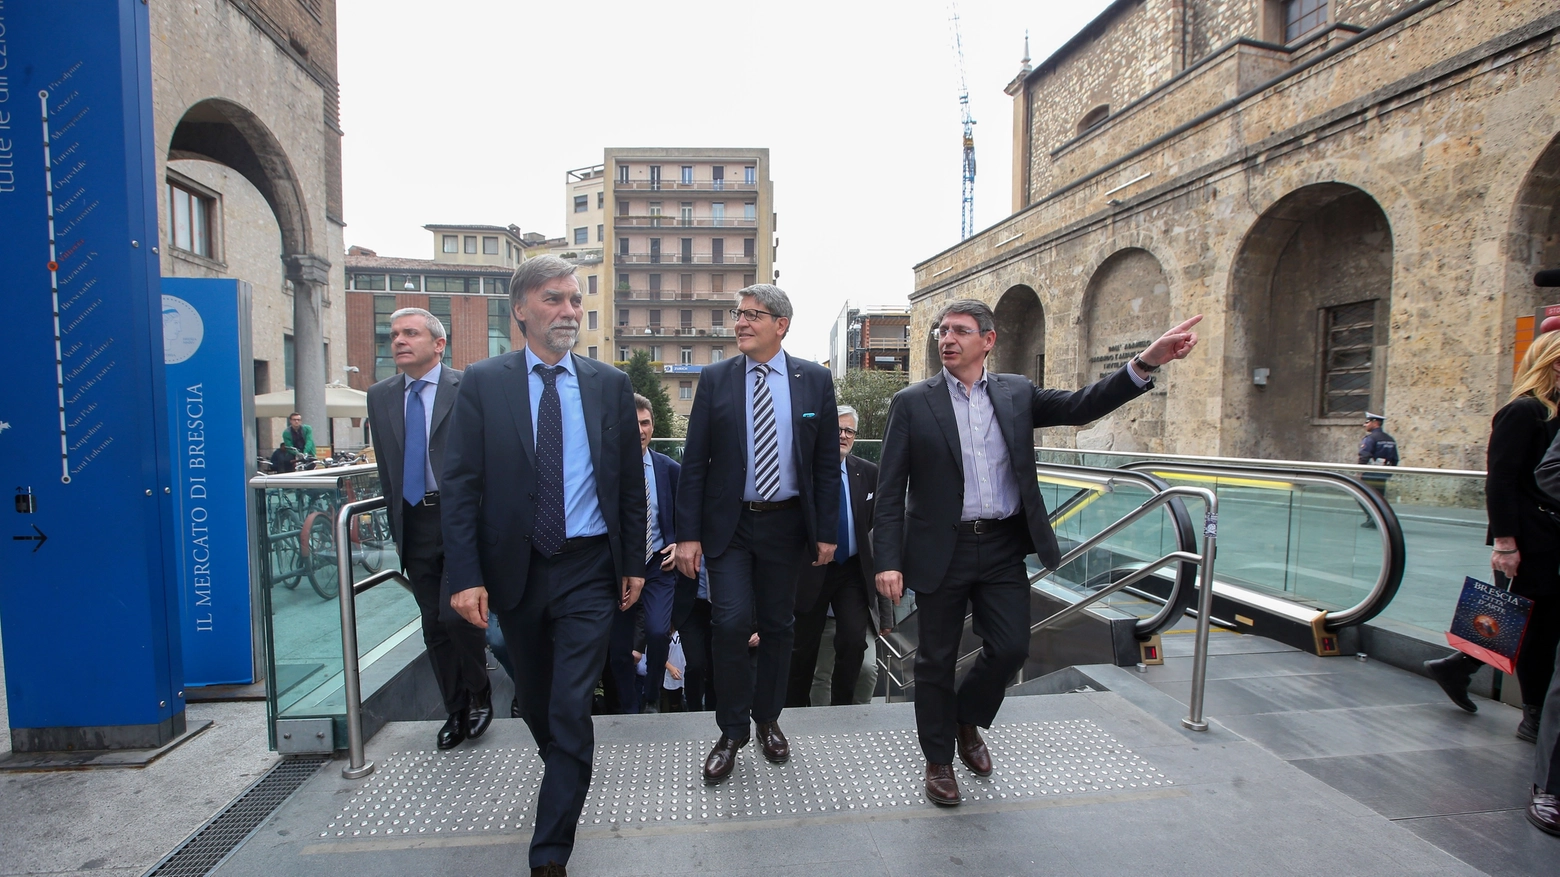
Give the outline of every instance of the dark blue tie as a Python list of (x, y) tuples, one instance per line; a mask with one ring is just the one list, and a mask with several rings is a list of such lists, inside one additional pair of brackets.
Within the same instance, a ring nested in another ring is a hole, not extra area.
[(406, 502), (415, 505), (421, 502), (426, 492), (427, 442), (427, 424), (426, 409), (419, 391), (430, 383), (422, 380), (415, 380), (410, 383), (404, 411), (405, 453), (403, 473), (403, 497)]
[(849, 551), (851, 532), (849, 516), (848, 485), (848, 476), (842, 468), (842, 487), (839, 504), (839, 518), (837, 530), (837, 548), (835, 556), (835, 563), (843, 565), (851, 555)]
[(544, 556), (553, 556), (566, 541), (566, 519), (564, 502), (563, 455), (563, 435), (560, 398), (556, 384), (557, 376), (565, 370), (562, 366), (550, 367), (538, 363), (534, 370), (542, 377), (544, 385), (539, 407), (536, 429), (537, 475), (537, 505), (533, 543)]

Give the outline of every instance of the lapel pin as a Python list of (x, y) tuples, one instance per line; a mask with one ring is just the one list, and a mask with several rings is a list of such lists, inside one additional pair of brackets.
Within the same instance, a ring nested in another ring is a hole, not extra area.
[(806, 412), (802, 415), (804, 419), (806, 418), (812, 418), (816, 416), (814, 412)]

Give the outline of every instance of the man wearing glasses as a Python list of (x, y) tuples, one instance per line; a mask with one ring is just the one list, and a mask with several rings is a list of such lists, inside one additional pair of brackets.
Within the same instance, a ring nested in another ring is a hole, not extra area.
[[(1056, 569), (1061, 554), (1035, 479), (1033, 429), (1090, 423), (1153, 388), (1152, 374), (1164, 363), (1187, 356), (1196, 344), (1198, 315), (1169, 330), (1116, 372), (1079, 391), (1040, 389), (1022, 375), (988, 373), (985, 362), (997, 338), (992, 310), (983, 302), (966, 299), (946, 302), (933, 318), (942, 371), (897, 393), (890, 408), (881, 457), (873, 539), (877, 591), (897, 604), (905, 588), (916, 591), (919, 645), (915, 666), (917, 730), (926, 761), (925, 790), (933, 803), (956, 806), (961, 800), (952, 765), (955, 749), (968, 770), (981, 777), (992, 773), (992, 759), (978, 729), (992, 726), (1007, 685), (1029, 655), (1030, 599), (1024, 557), (1035, 552), (1048, 569)], [(956, 689), (955, 669), (966, 610), (973, 613), (973, 630), (983, 641), (979, 658)]]
[[(701, 557), (707, 564), (712, 615), (716, 719), (722, 733), (703, 767), (705, 782), (719, 783), (733, 771), (738, 750), (748, 742), (755, 722), (764, 757), (775, 764), (788, 760), (789, 746), (777, 722), (785, 701), (793, 637), (793, 614), (798, 576), (809, 561), (819, 566), (832, 562), (840, 488), (836, 405), (831, 373), (822, 366), (789, 356), (781, 348), (793, 312), (787, 295), (776, 286), (761, 284), (742, 289), (740, 307), (732, 311), (740, 356), (704, 368), (690, 414), (675, 515), (678, 525), (676, 564), (685, 577), (697, 578)], [(749, 654), (749, 639), (756, 629), (759, 636), (756, 658)]]

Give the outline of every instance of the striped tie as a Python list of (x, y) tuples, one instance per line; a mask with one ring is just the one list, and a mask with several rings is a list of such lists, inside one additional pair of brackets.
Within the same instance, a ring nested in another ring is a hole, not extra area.
[(773, 402), (766, 378), (769, 366), (760, 364), (754, 371), (753, 401), (753, 432), (755, 471), (755, 489), (762, 500), (769, 500), (779, 488), (779, 454)]

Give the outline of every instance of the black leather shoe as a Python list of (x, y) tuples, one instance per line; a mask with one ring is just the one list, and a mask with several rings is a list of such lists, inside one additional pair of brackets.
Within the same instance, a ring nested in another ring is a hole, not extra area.
[(467, 714), (464, 710), (450, 715), (437, 734), (437, 749), (446, 750), (456, 747), (467, 738)]
[(1526, 810), (1526, 816), (1529, 822), (1549, 835), (1560, 836), (1560, 799), (1556, 795), (1543, 792), (1533, 785), (1531, 801)]
[(549, 862), (542, 866), (534, 867), (531, 870), (531, 877), (567, 877), (566, 867), (550, 860)]
[(704, 762), (703, 775), (706, 783), (717, 783), (729, 776), (735, 765), (738, 750), (749, 742), (747, 737), (737, 742), (723, 733)]
[(925, 791), (928, 799), (939, 805), (956, 806), (961, 800), (955, 775), (951, 764), (935, 764), (929, 762), (926, 767), (925, 778)]
[(1480, 662), (1458, 651), (1444, 658), (1427, 661), (1422, 664), (1428, 675), (1437, 682), (1453, 703), (1470, 713), (1477, 713), (1477, 705), (1468, 697), (1468, 689), (1473, 673), (1480, 667)]
[(1542, 706), (1537, 706), (1524, 704), (1521, 708), (1523, 712), (1523, 717), (1515, 732), (1517, 738), (1530, 743), (1536, 743)]
[(521, 711), (518, 702), (517, 696), (512, 699), (511, 705), (510, 716), (512, 718), (521, 718)]
[(490, 689), (479, 697), (473, 696), (467, 712), (468, 722), (467, 737), (474, 740), (482, 736), (491, 724), (493, 717), (491, 690)]
[(971, 772), (982, 777), (988, 776), (993, 772), (989, 751), (979, 731), (978, 727), (972, 724), (958, 724), (956, 730), (957, 749), (960, 759)]
[(757, 731), (765, 758), (772, 763), (785, 763), (789, 757), (789, 749), (787, 740), (776, 722), (757, 723)]

